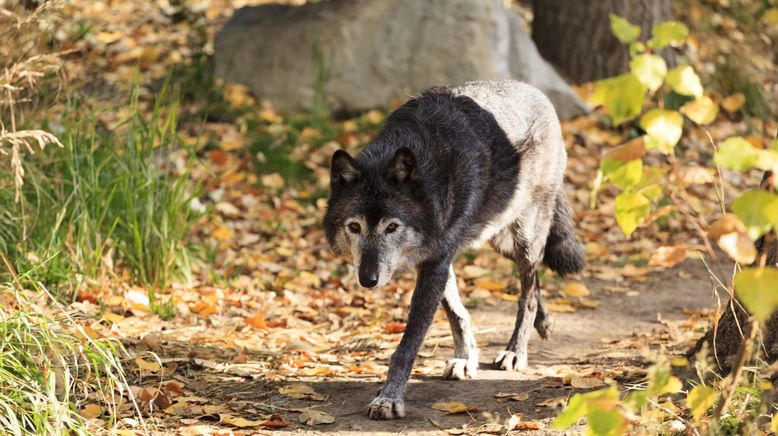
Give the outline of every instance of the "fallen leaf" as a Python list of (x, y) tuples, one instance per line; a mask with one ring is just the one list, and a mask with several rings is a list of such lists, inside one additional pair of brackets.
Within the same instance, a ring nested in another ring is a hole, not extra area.
[(231, 239), (235, 233), (230, 229), (223, 226), (219, 226), (212, 232), (212, 236), (216, 239), (221, 241), (225, 241)]
[(552, 312), (561, 313), (575, 313), (576, 309), (571, 305), (567, 304), (552, 303), (550, 302), (546, 304), (546, 308)]
[(249, 420), (241, 417), (237, 417), (227, 414), (219, 414), (220, 422), (241, 428), (253, 427), (257, 427), (261, 426), (265, 424), (266, 420)]
[(150, 362), (145, 360), (141, 358), (135, 358), (135, 362), (139, 369), (143, 371), (156, 372), (160, 371), (162, 367), (160, 363), (156, 362)]
[(487, 275), (491, 273), (491, 271), (485, 268), (479, 266), (473, 265), (466, 265), (463, 269), (463, 273), (464, 277), (468, 279), (472, 279), (480, 277)]
[(301, 423), (308, 425), (329, 424), (335, 422), (335, 417), (325, 412), (317, 410), (311, 409), (307, 409), (301, 413), (298, 419)]
[(279, 393), (290, 397), (294, 399), (304, 399), (316, 401), (323, 401), (327, 398), (319, 394), (314, 389), (309, 386), (301, 384), (297, 384), (286, 387), (279, 388)]
[(491, 291), (499, 291), (504, 290), (507, 286), (506, 282), (497, 281), (489, 279), (479, 279), (475, 281), (475, 286), (484, 289)]
[(386, 325), (385, 331), (388, 333), (393, 334), (405, 332), (406, 324), (402, 322), (391, 322)]
[(525, 392), (521, 393), (511, 393), (499, 392), (494, 395), (495, 398), (501, 399), (505, 399), (515, 401), (526, 401), (529, 397), (529, 393)]
[(454, 414), (477, 411), (480, 408), (477, 406), (468, 406), (461, 402), (437, 402), (439, 403), (434, 403), (431, 407), (436, 410), (442, 411), (448, 414)]
[(87, 419), (93, 419), (98, 417), (102, 415), (102, 409), (99, 405), (95, 404), (88, 404), (82, 408), (79, 412), (81, 416)]
[(584, 297), (590, 295), (588, 288), (582, 283), (572, 282), (573, 283), (568, 283), (564, 285), (563, 292), (564, 294), (574, 297)]
[(739, 111), (744, 105), (746, 100), (743, 93), (738, 92), (729, 96), (725, 98), (721, 101), (721, 106), (728, 112), (733, 113)]
[(756, 259), (757, 253), (754, 243), (744, 232), (733, 232), (720, 236), (717, 240), (718, 245), (735, 261), (742, 264), (751, 264)]
[(264, 175), (261, 178), (262, 185), (269, 188), (274, 189), (280, 190), (285, 186), (285, 182), (283, 178), (280, 174), (276, 173)]
[(641, 159), (646, 153), (643, 137), (638, 137), (623, 144), (607, 152), (601, 159), (615, 161), (626, 163), (637, 159)]
[(542, 407), (559, 408), (563, 408), (567, 403), (566, 397), (554, 397), (541, 401), (535, 405)]
[(687, 248), (680, 246), (661, 246), (654, 252), (649, 261), (649, 266), (661, 266), (667, 268), (671, 268), (686, 258), (687, 252)]
[(580, 389), (588, 389), (605, 385), (605, 384), (600, 378), (594, 377), (581, 377), (577, 375), (573, 375), (570, 380), (570, 384), (573, 388)]
[(265, 321), (265, 317), (264, 313), (260, 313), (252, 317), (248, 317), (244, 318), (244, 322), (250, 326), (259, 329), (266, 330), (269, 328)]
[(189, 309), (193, 312), (198, 314), (202, 316), (207, 316), (212, 314), (217, 311), (216, 307), (204, 301), (201, 301), (196, 303), (189, 305)]

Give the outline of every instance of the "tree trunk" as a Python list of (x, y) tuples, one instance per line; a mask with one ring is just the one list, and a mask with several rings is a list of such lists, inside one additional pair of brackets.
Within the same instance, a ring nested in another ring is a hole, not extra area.
[[(562, 75), (576, 83), (588, 82), (617, 75), (627, 71), (629, 59), (628, 49), (611, 32), (609, 14), (618, 15), (641, 27), (642, 33), (638, 40), (647, 40), (654, 25), (671, 18), (670, 0), (598, 0), (592, 1), (570, 0), (533, 0), (533, 9), (532, 36), (542, 56), (553, 64)], [(667, 50), (662, 57), (668, 57), (672, 54)]]
[[(717, 322), (697, 343), (692, 349), (687, 352), (688, 357), (693, 357), (707, 344), (709, 352), (718, 366), (722, 373), (727, 373), (732, 369), (732, 365), (741, 343), (749, 315), (738, 301), (734, 297), (727, 305), (725, 310)], [(778, 360), (778, 312), (774, 312), (760, 331), (759, 349), (764, 360), (769, 364)], [(778, 238), (774, 230), (761, 238), (756, 244), (758, 255), (755, 265), (778, 266), (777, 252), (778, 248)], [(778, 177), (767, 171), (763, 179), (762, 189), (771, 189), (772, 184), (771, 177)]]

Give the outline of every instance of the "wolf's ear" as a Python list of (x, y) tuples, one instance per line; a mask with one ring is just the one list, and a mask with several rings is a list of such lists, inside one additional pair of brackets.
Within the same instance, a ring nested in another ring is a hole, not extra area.
[(331, 162), (331, 184), (336, 184), (340, 183), (345, 184), (352, 183), (360, 177), (360, 171), (356, 168), (354, 160), (349, 153), (341, 149), (334, 152)]
[(417, 161), (412, 151), (407, 147), (400, 147), (396, 152), (389, 166), (388, 177), (396, 182), (401, 183), (408, 181), (415, 180), (418, 175)]

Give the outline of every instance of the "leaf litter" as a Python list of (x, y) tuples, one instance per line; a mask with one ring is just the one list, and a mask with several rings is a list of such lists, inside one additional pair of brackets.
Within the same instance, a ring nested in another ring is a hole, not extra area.
[[(311, 173), (307, 180), (289, 180), (278, 172), (257, 174), (251, 164), (247, 124), (258, 123), (257, 131), (276, 142), (293, 130), (290, 120), (265, 103), (256, 101), (245, 86), (228, 84), (224, 87), (226, 102), (233, 108), (251, 106), (252, 112), (231, 122), (198, 122), (196, 128), (182, 121), (181, 138), (188, 143), (211, 140), (216, 144), (195, 166), (194, 172), (208, 190), (196, 203), (214, 209), (214, 217), (197, 224), (194, 236), (216, 254), (211, 262), (194, 266), (192, 283), (174, 284), (163, 292), (179, 314), (166, 322), (153, 313), (149, 290), (119, 283), (118, 287), (85, 294), (71, 309), (98, 320), (98, 301), (105, 304), (104, 321), (83, 327), (88, 336), (118, 337), (127, 344), (140, 377), (132, 381), (131, 390), (146, 412), (173, 423), (183, 416), (201, 423), (204, 416), (229, 426), (274, 428), (290, 425), (289, 413), (300, 413), (299, 422), (313, 425), (327, 422), (326, 412), (287, 403), (292, 400), (308, 406), (328, 399), (300, 381), (310, 377), (374, 381), (385, 375), (389, 358), (403, 330), (414, 278), (407, 274), (387, 289), (362, 293), (344, 266), (328, 251), (320, 222), (327, 203), (322, 195), (328, 184), (327, 158), (340, 147), (353, 152), (370, 139), (387, 112), (377, 110), (336, 124), (337, 135), (322, 144), (314, 142), (324, 134), (319, 126), (300, 128), (291, 155)], [(703, 243), (688, 222), (671, 206), (658, 209), (652, 223), (637, 229), (637, 237), (627, 241), (618, 230), (612, 214), (613, 192), (602, 192), (599, 208), (588, 209), (591, 181), (602, 157), (632, 160), (645, 154), (644, 143), (600, 124), (595, 115), (562, 122), (569, 157), (567, 186), (579, 235), (587, 250), (588, 270), (567, 282), (544, 280), (548, 309), (560, 316), (574, 316), (579, 309), (596, 310), (609, 293), (639, 294), (634, 285), (648, 281), (653, 273), (678, 265)], [(166, 76), (171, 61), (191, 63), (202, 48), (207, 52), (217, 30), (244, 0), (207, 0), (196, 10), (179, 9), (164, 1), (149, 8), (129, 2), (69, 1), (68, 12), (99, 30), (76, 43), (81, 56), (67, 59), (66, 69), (75, 82), (103, 76), (107, 87), (119, 95), (138, 71), (143, 94), (151, 94), (151, 83)], [(512, 264), (486, 249), (458, 258), (455, 267), (465, 299), (488, 306), (518, 301), (518, 284), (512, 273)], [(709, 176), (700, 172), (709, 151), (707, 133), (723, 138), (727, 132), (747, 129), (745, 120), (719, 113), (719, 121), (705, 129), (690, 126), (681, 183), (689, 185), (700, 213), (713, 215), (719, 202)], [(675, 344), (681, 340), (665, 331), (618, 340), (605, 345), (614, 349), (635, 350), (650, 344)], [(750, 253), (739, 242), (740, 228), (714, 237), (724, 250), (749, 259)], [(254, 396), (221, 390), (224, 379), (255, 383), (271, 383)], [(172, 15), (193, 13), (204, 39), (193, 43), (185, 26), (170, 26)], [(587, 375), (584, 360), (566, 388), (585, 389), (603, 385), (603, 378)], [(746, 104), (744, 95), (736, 93), (721, 99), (720, 106), (729, 114), (736, 114)], [(755, 186), (756, 175), (738, 176), (724, 185), (728, 198), (742, 186)], [(689, 313), (682, 332), (698, 331), (712, 313)], [(536, 401), (526, 392), (513, 394), (501, 393), (494, 399), (515, 402)], [(82, 415), (99, 419), (103, 409), (95, 403), (80, 408)], [(442, 407), (460, 413), (477, 411), (476, 407), (454, 402)], [(122, 118), (121, 110), (101, 116), (107, 126), (116, 125)], [(440, 368), (422, 365), (414, 369), (414, 375), (439, 374)], [(537, 403), (544, 407), (559, 407), (567, 397), (559, 396)], [(608, 282), (612, 293), (585, 286), (593, 280)], [(148, 357), (149, 351), (181, 360), (156, 362)], [(513, 430), (534, 429), (515, 415)], [(445, 331), (445, 320), (439, 313), (434, 328)], [(450, 336), (442, 336), (441, 344), (451, 344)], [(235, 402), (242, 398), (251, 410)]]

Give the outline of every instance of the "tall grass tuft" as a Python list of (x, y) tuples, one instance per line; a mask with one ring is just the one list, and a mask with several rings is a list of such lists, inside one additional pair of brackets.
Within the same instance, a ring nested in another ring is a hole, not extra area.
[(44, 259), (53, 258), (33, 272), (33, 277), (48, 284), (76, 288), (113, 278), (117, 272), (127, 271), (129, 280), (153, 288), (164, 288), (174, 279), (188, 280), (190, 270), (186, 236), (198, 217), (190, 208), (191, 200), (199, 191), (198, 184), (191, 181), (190, 160), (195, 156), (177, 143), (177, 100), (163, 89), (149, 115), (145, 116), (137, 97), (137, 90), (131, 99), (128, 117), (110, 130), (98, 122), (95, 115), (76, 106), (66, 118), (61, 148), (52, 148), (24, 160), (25, 180), (20, 202), (15, 200), (14, 186), (0, 175), (0, 248), (9, 253), (14, 264), (20, 268), (30, 268)]
[[(89, 434), (95, 428), (79, 412), (87, 402), (98, 404), (100, 412), (110, 419), (116, 416), (116, 410), (122, 401), (122, 393), (131, 397), (119, 358), (123, 350), (119, 342), (111, 339), (93, 339), (60, 308), (56, 316), (42, 309), (38, 303), (50, 297), (47, 290), (39, 284), (26, 280), (20, 280), (14, 275), (14, 282), (0, 283), (0, 379), (0, 427), (4, 434), (23, 435)], [(21, 288), (24, 282), (29, 289)]]

